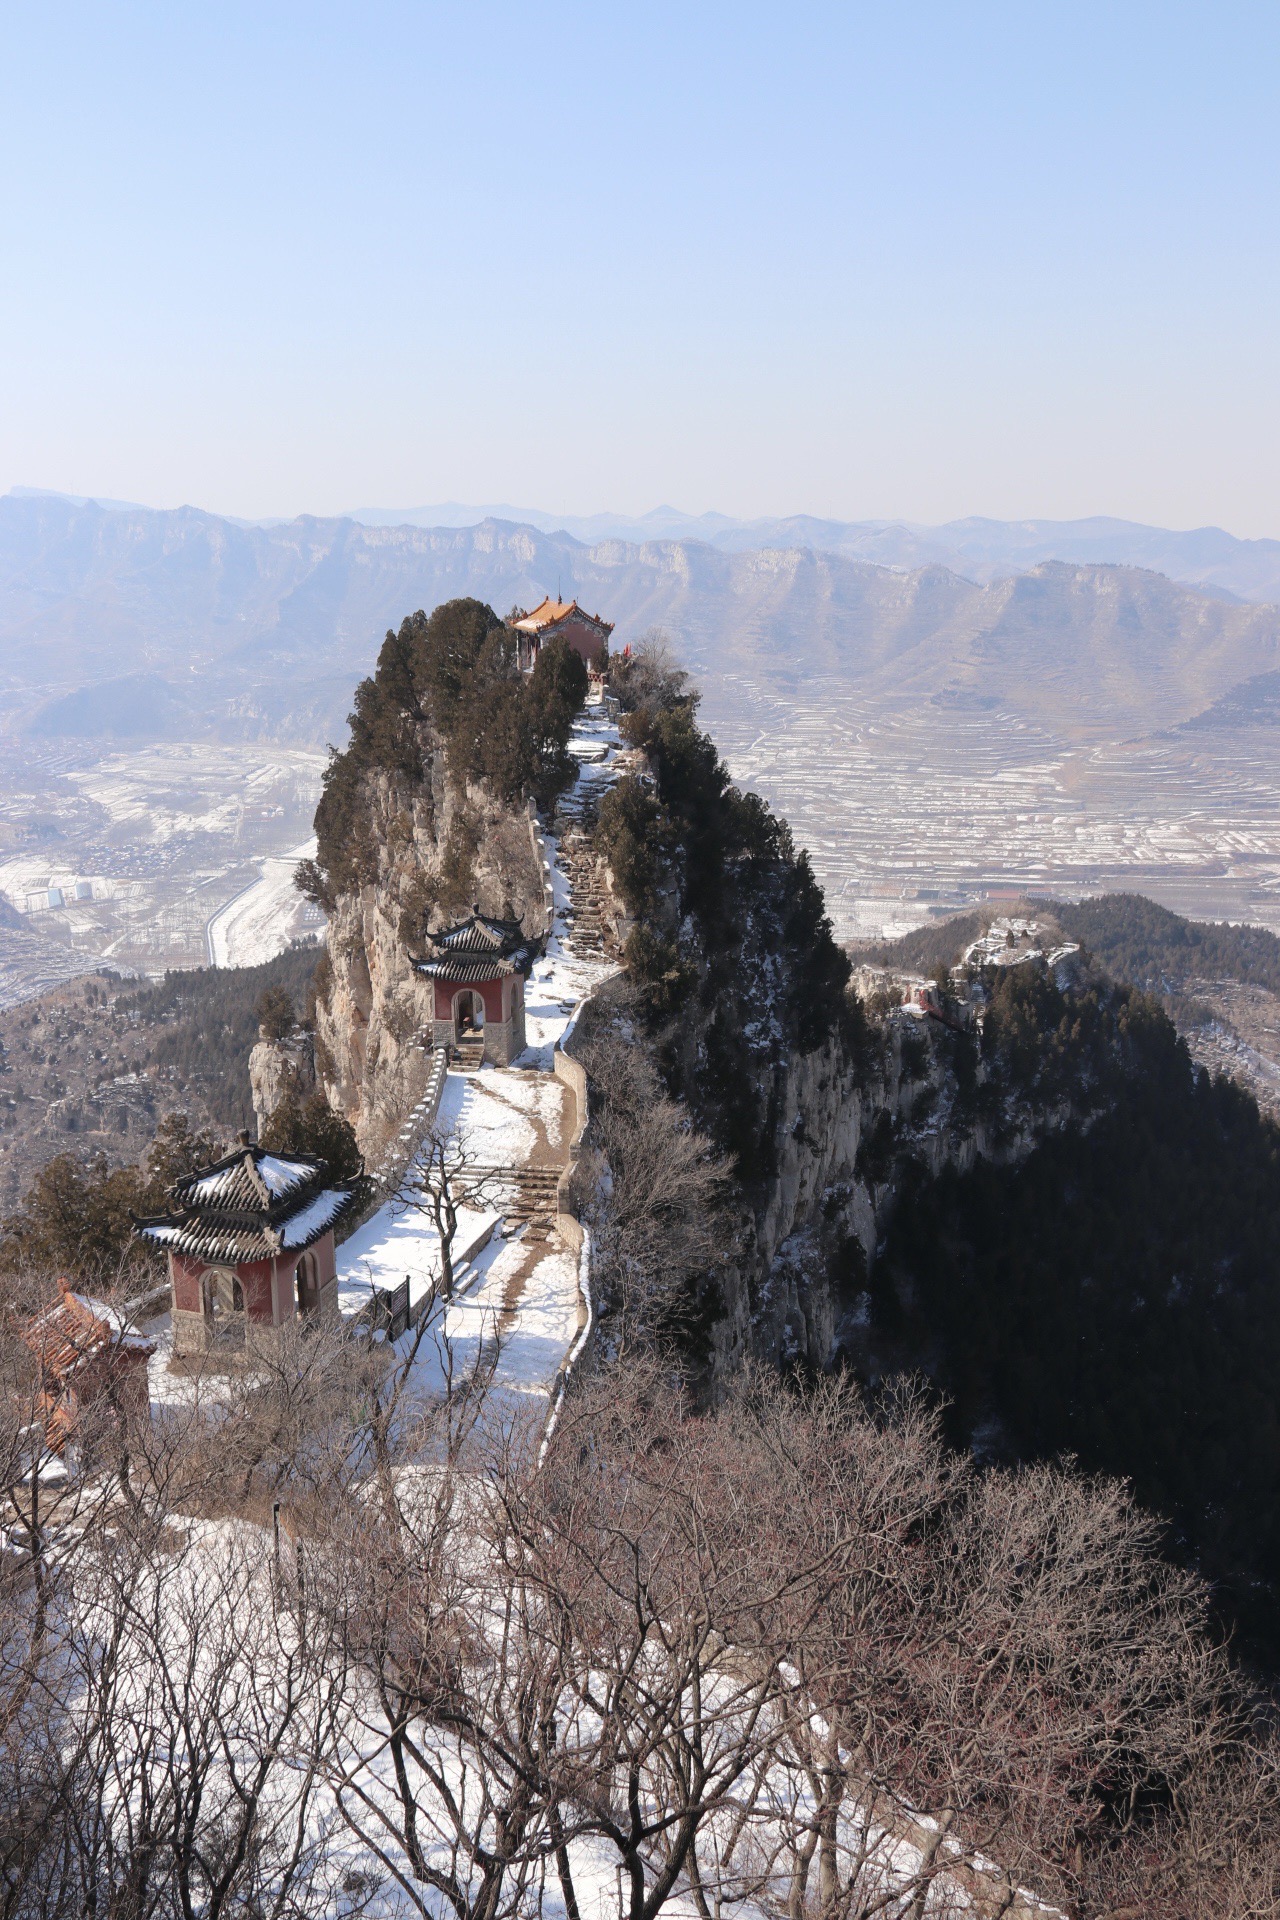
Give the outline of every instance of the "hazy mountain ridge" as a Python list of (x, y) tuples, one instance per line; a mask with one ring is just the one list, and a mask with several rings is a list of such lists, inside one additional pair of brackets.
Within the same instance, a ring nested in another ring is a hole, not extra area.
[(616, 620), (618, 643), (662, 623), (714, 687), (714, 703), (733, 701), (735, 676), (751, 672), (783, 685), (836, 675), (876, 701), (1001, 705), (1084, 738), (1178, 726), (1202, 712), (1246, 679), (1280, 666), (1280, 612), (1269, 606), (1230, 604), (1137, 568), (1047, 562), (1013, 578), (978, 584), (935, 562), (907, 573), (806, 545), (738, 551), (704, 541), (606, 539), (588, 547), (573, 537), (491, 520), (473, 528), (372, 527), (315, 518), (248, 528), (190, 507), (164, 512), (10, 496), (0, 500), (0, 671), (11, 722), (47, 734), (322, 739), (339, 733), (353, 678), (371, 667), (382, 633), (409, 609), (470, 593), (502, 610), (560, 586)]
[(606, 513), (568, 517), (504, 504), (472, 506), (452, 502), (412, 509), (354, 509), (350, 517), (366, 525), (468, 526), (490, 517), (522, 523), (551, 534), (562, 529), (587, 544), (613, 538), (635, 542), (696, 539), (734, 552), (776, 546), (810, 547), (901, 570), (941, 564), (981, 584), (1027, 570), (1047, 560), (1144, 567), (1205, 590), (1253, 601), (1280, 600), (1280, 539), (1242, 539), (1214, 526), (1177, 531), (1100, 515), (1073, 521), (1001, 521), (978, 515), (936, 525), (887, 520), (849, 522), (807, 515), (742, 520), (716, 513), (690, 515), (665, 505), (636, 518)]

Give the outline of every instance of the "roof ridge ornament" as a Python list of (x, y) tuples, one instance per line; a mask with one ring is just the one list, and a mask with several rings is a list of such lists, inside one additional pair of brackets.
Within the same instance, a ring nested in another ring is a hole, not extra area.
[(245, 1152), (242, 1163), (251, 1182), (266, 1207), (270, 1209), (272, 1202), (271, 1192), (260, 1174), (251, 1148)]

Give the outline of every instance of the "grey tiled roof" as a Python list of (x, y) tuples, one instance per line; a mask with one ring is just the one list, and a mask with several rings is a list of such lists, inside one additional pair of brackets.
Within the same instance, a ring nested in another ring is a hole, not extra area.
[(275, 1154), (242, 1138), (241, 1145), (221, 1160), (176, 1183), (170, 1191), (171, 1212), (134, 1221), (136, 1234), (170, 1250), (215, 1262), (238, 1264), (306, 1248), (355, 1205), (357, 1190), (348, 1183), (327, 1184), (328, 1163), (316, 1156)]
[(475, 914), (470, 919), (429, 937), (434, 948), (450, 953), (511, 954), (526, 943), (520, 920), (509, 921)]
[(512, 959), (496, 957), (485, 959), (456, 959), (446, 957), (419, 962), (416, 970), (427, 976), (461, 984), (490, 980), (497, 976), (509, 975), (518, 971)]
[(531, 961), (531, 947), (518, 920), (504, 920), (474, 913), (469, 919), (429, 937), (427, 958), (417, 964), (417, 971), (433, 978), (467, 984), (518, 971), (528, 972)]
[(208, 1210), (138, 1220), (134, 1231), (162, 1248), (217, 1264), (237, 1265), (304, 1250), (338, 1222), (355, 1204), (358, 1196), (354, 1188), (346, 1185), (323, 1189), (272, 1223), (255, 1221), (223, 1211)]

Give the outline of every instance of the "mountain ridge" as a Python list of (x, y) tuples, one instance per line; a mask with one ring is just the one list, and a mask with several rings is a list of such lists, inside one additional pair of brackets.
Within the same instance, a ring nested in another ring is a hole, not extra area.
[(181, 737), (336, 739), (354, 678), (369, 668), (382, 635), (409, 608), (472, 595), (504, 614), (513, 603), (532, 604), (558, 586), (610, 615), (620, 645), (656, 623), (670, 629), (717, 706), (739, 699), (745, 676), (784, 689), (835, 677), (873, 702), (1000, 706), (1077, 739), (1178, 727), (1204, 712), (1246, 680), (1280, 667), (1280, 610), (1222, 599), (1176, 583), (1154, 570), (1051, 560), (984, 585), (935, 560), (910, 572), (804, 545), (740, 550), (696, 540), (598, 541), (492, 520), (470, 528), (371, 527), (310, 516), (268, 527), (242, 527), (199, 509), (140, 510), (8, 496), (0, 500), (0, 671), (11, 727), (49, 737)]
[[(714, 511), (692, 514), (664, 504), (637, 516), (609, 512), (575, 515), (504, 502), (477, 504), (449, 501), (427, 506), (400, 508), (359, 507), (331, 516), (298, 515), (293, 520), (350, 520), (362, 526), (385, 528), (465, 529), (493, 519), (551, 534), (562, 533), (588, 546), (613, 537), (640, 544), (653, 539), (701, 540), (734, 552), (778, 545), (812, 547), (904, 571), (938, 561), (980, 584), (1025, 570), (1046, 560), (1150, 567), (1183, 584), (1252, 601), (1280, 600), (1280, 539), (1240, 537), (1212, 524), (1174, 530), (1104, 514), (1062, 521), (1041, 517), (1007, 520), (976, 514), (936, 524), (891, 518), (850, 521), (808, 514), (739, 518)], [(7, 499), (59, 500), (114, 511), (161, 511), (118, 500), (15, 486)], [(216, 515), (235, 527), (266, 529), (294, 524), (288, 515), (253, 518)]]
[(805, 546), (903, 570), (937, 561), (981, 584), (1050, 560), (1147, 566), (1185, 584), (1255, 602), (1280, 599), (1280, 540), (1242, 538), (1212, 525), (1178, 531), (1100, 514), (1066, 522), (1039, 518), (1005, 521), (978, 515), (932, 525), (898, 519), (847, 521), (805, 514), (739, 519), (716, 513), (690, 515), (665, 505), (637, 517), (616, 514), (562, 515), (507, 504), (469, 507), (451, 501), (436, 507), (352, 510), (349, 517), (365, 525), (471, 525), (491, 517), (531, 525), (544, 532), (564, 531), (590, 544), (602, 539), (699, 539), (733, 552), (766, 546)]

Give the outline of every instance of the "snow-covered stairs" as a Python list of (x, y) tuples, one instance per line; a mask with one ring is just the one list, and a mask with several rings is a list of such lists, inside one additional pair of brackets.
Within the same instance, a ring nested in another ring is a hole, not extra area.
[(604, 953), (607, 948), (603, 918), (605, 895), (600, 879), (598, 862), (591, 839), (581, 826), (568, 827), (560, 844), (560, 860), (569, 884), (569, 903), (565, 912), (568, 945), (575, 951), (596, 954)]
[(476, 1164), (468, 1167), (462, 1178), (463, 1185), (474, 1183), (477, 1190), (487, 1193), (502, 1190), (502, 1211), (510, 1228), (540, 1223), (549, 1227), (557, 1211), (557, 1188), (564, 1168), (533, 1166), (484, 1166)]

